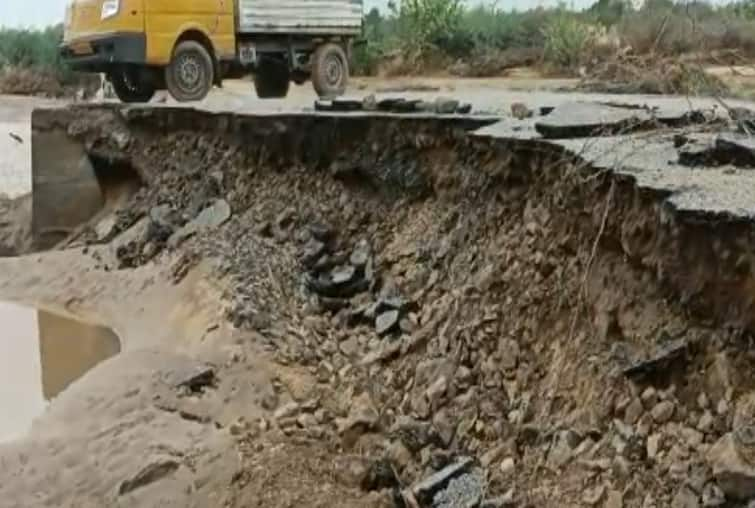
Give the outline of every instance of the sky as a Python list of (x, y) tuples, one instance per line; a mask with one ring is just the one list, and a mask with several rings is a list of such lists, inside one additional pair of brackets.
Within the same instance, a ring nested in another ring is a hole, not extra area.
[[(40, 27), (61, 22), (63, 18), (67, 0), (0, 0), (0, 26), (13, 27)], [(545, 7), (558, 5), (558, 0), (507, 0), (495, 3), (500, 6), (513, 8), (521, 10), (541, 5)], [(374, 6), (383, 9), (387, 4), (387, 0), (365, 0), (365, 12)], [(574, 0), (567, 3), (577, 8), (582, 8), (591, 5), (593, 0)], [(467, 0), (475, 4), (481, 0)]]

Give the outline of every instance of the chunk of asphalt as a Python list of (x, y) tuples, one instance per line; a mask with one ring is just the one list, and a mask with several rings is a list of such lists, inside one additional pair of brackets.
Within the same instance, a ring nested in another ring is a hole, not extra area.
[(624, 368), (623, 372), (626, 377), (635, 378), (647, 376), (658, 372), (668, 368), (670, 364), (684, 358), (689, 348), (689, 343), (686, 339), (680, 338), (666, 343), (662, 345), (648, 358), (632, 362), (628, 367)]
[(650, 113), (644, 110), (614, 107), (593, 103), (568, 103), (557, 107), (548, 115), (535, 122), (535, 130), (545, 138), (556, 139), (582, 138), (605, 135), (625, 134), (640, 130), (645, 130), (652, 126), (656, 123)]
[(445, 488), (452, 479), (459, 476), (468, 471), (474, 462), (474, 458), (468, 457), (462, 459), (455, 463), (448, 466), (420, 481), (410, 488), (411, 495), (422, 505), (429, 505), (433, 500), (435, 493)]

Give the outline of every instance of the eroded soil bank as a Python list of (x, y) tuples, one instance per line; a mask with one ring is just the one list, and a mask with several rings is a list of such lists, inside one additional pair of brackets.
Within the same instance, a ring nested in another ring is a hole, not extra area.
[[(44, 486), (44, 504), (153, 506), (181, 490), (183, 506), (738, 506), (755, 492), (755, 467), (747, 461), (752, 414), (750, 337), (754, 326), (753, 224), (741, 218), (679, 214), (667, 203), (668, 192), (637, 187), (632, 178), (594, 169), (552, 144), (467, 135), (483, 121), (430, 118), (307, 115), (256, 117), (211, 114), (182, 109), (96, 108), (35, 112), (34, 129), (60, 131), (82, 145), (92, 160), (126, 163), (142, 186), (115, 209), (74, 232), (44, 260), (82, 257), (81, 277), (98, 281), (99, 294), (47, 284), (44, 292), (55, 301), (55, 286), (81, 311), (88, 309), (131, 328), (124, 353), (95, 370), (57, 402), (25, 441), (0, 451), (16, 480), (0, 487), (3, 498), (29, 490), (29, 468), (42, 468), (51, 458), (36, 450), (41, 437), (52, 431), (66, 450), (86, 448), (93, 435), (108, 437), (87, 455), (96, 477), (77, 467)], [(97, 391), (99, 403), (114, 410), (97, 423), (60, 430), (55, 411), (69, 411), (94, 391), (95, 377), (107, 388), (117, 377), (119, 389)], [(211, 369), (213, 380), (189, 389), (164, 372), (184, 371), (159, 358), (179, 354)], [(16, 275), (3, 291), (33, 295), (40, 283)], [(127, 300), (111, 287), (116, 280), (134, 289)], [(144, 379), (137, 393), (118, 377)], [(17, 267), (37, 261), (21, 257), (2, 264)], [(69, 482), (83, 485), (71, 493)]]

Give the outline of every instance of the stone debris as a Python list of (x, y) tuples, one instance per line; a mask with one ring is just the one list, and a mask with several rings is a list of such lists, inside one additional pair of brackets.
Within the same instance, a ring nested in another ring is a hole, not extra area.
[(165, 457), (154, 457), (148, 459), (146, 465), (141, 468), (134, 476), (122, 482), (118, 488), (118, 494), (121, 496), (128, 494), (138, 489), (158, 481), (174, 473), (180, 467), (180, 463), (173, 458)]
[(653, 117), (649, 112), (639, 109), (612, 107), (594, 103), (568, 103), (557, 107), (549, 115), (538, 120), (535, 124), (535, 130), (545, 138), (584, 138), (598, 136), (625, 134), (639, 130), (646, 130), (654, 126)]
[(175, 248), (188, 238), (203, 230), (217, 228), (231, 218), (231, 209), (229, 204), (225, 200), (219, 199), (201, 211), (197, 216), (180, 229), (170, 236), (168, 243), (171, 248)]
[(710, 508), (723, 506), (726, 502), (726, 497), (723, 491), (714, 483), (709, 483), (704, 486), (701, 498), (703, 507)]
[(688, 487), (684, 486), (678, 490), (671, 503), (671, 508), (698, 508), (700, 505), (699, 496)]
[[(345, 259), (346, 253), (332, 251), (332, 244), (335, 233), (329, 231), (327, 235), (319, 235), (320, 239), (311, 239), (305, 244), (299, 257), (307, 271), (304, 275), (305, 284), (308, 289), (319, 296), (319, 303), (324, 310), (335, 312), (349, 308), (349, 320), (353, 325), (364, 321), (372, 323), (378, 336), (383, 337), (399, 331), (411, 332), (414, 327), (407, 314), (412, 306), (399, 294), (379, 294), (374, 296), (370, 295), (371, 287), (376, 279), (374, 257), (370, 243), (364, 239), (358, 241), (348, 254), (347, 264), (337, 264), (331, 267), (330, 259)], [(367, 296), (358, 301), (366, 303), (353, 305), (361, 295)], [(368, 303), (371, 296), (375, 301)]]
[(684, 359), (688, 350), (689, 344), (687, 340), (682, 338), (667, 342), (658, 348), (658, 350), (645, 360), (639, 360), (634, 362), (623, 370), (625, 376), (632, 378), (638, 378), (656, 373), (661, 372), (670, 367), (672, 363)]
[(441, 114), (452, 114), (456, 113), (458, 109), (460, 104), (458, 100), (450, 99), (440, 97), (435, 100), (434, 107), (434, 112)]
[[(434, 507), (434, 501), (436, 494), (447, 488), (452, 479), (462, 476), (467, 476), (474, 462), (473, 458), (467, 457), (447, 466), (402, 492), (403, 497), (411, 505), (413, 504), (420, 507)], [(462, 489), (471, 485), (465, 481), (461, 483)], [(473, 479), (470, 483), (474, 483)]]
[(431, 504), (432, 508), (445, 508), (476, 507), (481, 504), (484, 493), (484, 482), (482, 471), (478, 469), (473, 469), (470, 472), (451, 478), (443, 489), (434, 494)]
[(193, 393), (201, 392), (206, 388), (214, 386), (216, 382), (215, 370), (212, 366), (206, 365), (188, 365), (185, 369), (171, 371), (167, 376), (167, 381), (177, 389), (183, 389)]
[(365, 393), (354, 400), (350, 411), (347, 417), (339, 419), (335, 419), (339, 434), (344, 435), (350, 433), (356, 433), (358, 434), (374, 430), (378, 423), (379, 419), (379, 414), (369, 394)]
[(455, 99), (439, 97), (432, 101), (425, 101), (418, 99), (392, 98), (376, 99), (375, 95), (369, 95), (360, 100), (344, 98), (329, 100), (317, 100), (314, 104), (315, 111), (341, 112), (353, 112), (360, 111), (373, 112), (377, 111), (395, 113), (416, 113), (421, 112), (442, 115), (458, 114), (463, 115), (468, 114), (473, 110), (470, 103), (461, 103)]
[(710, 134), (693, 136), (680, 136), (675, 139), (678, 155), (678, 160), (680, 164), (693, 167), (708, 167), (731, 166), (746, 169), (755, 169), (755, 143), (750, 134), (744, 134), (733, 132), (725, 132), (717, 135)]
[(673, 402), (669, 401), (662, 401), (657, 404), (652, 408), (651, 413), (653, 420), (657, 423), (662, 424), (668, 422), (672, 417), (674, 413), (675, 407)]
[(375, 327), (378, 335), (383, 336), (397, 329), (399, 324), (399, 320), (400, 314), (398, 310), (389, 310), (376, 316)]
[(528, 108), (525, 104), (521, 103), (513, 103), (511, 106), (511, 113), (513, 117), (519, 119), (517, 120), (522, 120), (533, 116), (533, 111)]
[(737, 437), (738, 433), (747, 435), (747, 431), (734, 431), (722, 436), (711, 448), (707, 455), (707, 459), (717, 484), (726, 497), (738, 500), (746, 500), (755, 498), (755, 465), (744, 458), (754, 454), (743, 439)]
[[(250, 448), (243, 458), (253, 461), (271, 436), (326, 452), (338, 481), (384, 502), (384, 490), (396, 489), (409, 507), (550, 506), (551, 499), (563, 499), (564, 506), (631, 507), (733, 506), (755, 496), (755, 480), (742, 385), (748, 365), (744, 336), (689, 317), (688, 303), (701, 312), (720, 303), (705, 300), (716, 283), (701, 267), (700, 280), (680, 294), (673, 293), (681, 265), (679, 253), (669, 260), (655, 246), (685, 245), (684, 264), (699, 255), (719, 274), (735, 264), (742, 279), (747, 272), (749, 251), (730, 244), (707, 243), (688, 237), (681, 218), (654, 201), (652, 191), (643, 189), (642, 199), (616, 191), (600, 250), (593, 262), (584, 255), (593, 249), (595, 203), (604, 203), (608, 172), (593, 185), (527, 169), (542, 162), (525, 158), (511, 145), (494, 153), (483, 136), (471, 140), (455, 131), (426, 130), (418, 116), (412, 133), (388, 114), (365, 130), (338, 137), (338, 156), (330, 161), (318, 144), (303, 144), (322, 171), (249, 146), (236, 157), (224, 140), (184, 133), (169, 140), (177, 155), (161, 189), (146, 189), (140, 210), (108, 225), (115, 242), (131, 223), (134, 267), (145, 261), (144, 245), (155, 241), (155, 230), (176, 232), (202, 224), (206, 234), (191, 234), (176, 248), (203, 256), (227, 285), (228, 315), (240, 332), (230, 364), (242, 369), (249, 342), (266, 349), (279, 376), (257, 422), (229, 424), (229, 433)], [(570, 107), (559, 107), (538, 118), (526, 107), (519, 128), (540, 125), (540, 135), (616, 134), (626, 128), (633, 132), (672, 120), (651, 109), (594, 105), (567, 119)], [(358, 107), (376, 111), (450, 111), (465, 106), (459, 103), (372, 99), (358, 100)], [(186, 372), (187, 404), (218, 380), (196, 381)], [(184, 188), (184, 180), (212, 172), (201, 194)], [(130, 143), (157, 158), (165, 154), (135, 137)], [(208, 155), (199, 161), (180, 153), (186, 144)], [(301, 141), (282, 119), (285, 143)], [(673, 142), (691, 149), (695, 139), (686, 133)], [(747, 297), (731, 317), (747, 316)], [(330, 102), (336, 108), (357, 108), (355, 101)], [(331, 150), (328, 130), (316, 141)], [(568, 163), (560, 150), (554, 172)], [(384, 146), (373, 137), (375, 130), (391, 141)], [(594, 319), (581, 319), (579, 312), (595, 309)], [(644, 218), (663, 212), (662, 225)], [(199, 220), (212, 202), (221, 208)], [(253, 178), (247, 178), (250, 160), (255, 161)], [(333, 115), (314, 115), (319, 123)]]
[(624, 505), (623, 500), (623, 496), (621, 492), (613, 490), (608, 493), (605, 505), (605, 508), (623, 508)]
[(113, 214), (108, 214), (99, 221), (95, 227), (95, 233), (98, 241), (104, 241), (110, 238), (113, 234), (116, 229), (117, 221), (117, 217)]

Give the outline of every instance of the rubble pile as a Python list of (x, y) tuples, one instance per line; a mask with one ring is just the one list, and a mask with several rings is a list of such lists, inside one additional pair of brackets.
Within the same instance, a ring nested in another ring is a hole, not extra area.
[[(281, 366), (305, 372), (311, 382), (295, 387), (282, 376), (268, 417), (234, 429), (244, 451), (275, 432), (284, 440), (315, 443), (330, 452), (336, 479), (364, 493), (366, 506), (447, 507), (557, 506), (642, 507), (745, 506), (755, 495), (755, 403), (747, 331), (720, 326), (714, 317), (694, 314), (675, 294), (669, 278), (652, 270), (661, 238), (657, 202), (602, 172), (584, 179), (584, 170), (559, 152), (513, 151), (434, 122), (408, 127), (391, 118), (353, 135), (319, 131), (318, 135), (344, 144), (326, 146), (335, 157), (325, 160), (315, 144), (306, 146), (306, 157), (292, 157), (292, 134), (267, 135), (265, 147), (249, 138), (243, 146), (222, 133), (168, 133), (137, 128), (129, 150), (147, 185), (128, 206), (127, 233), (144, 221), (158, 228), (145, 239), (124, 243), (129, 266), (184, 252), (208, 262), (227, 285), (228, 317), (240, 329), (267, 345)], [(677, 241), (688, 249), (704, 248), (689, 238), (683, 224), (673, 223)]]

